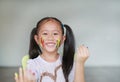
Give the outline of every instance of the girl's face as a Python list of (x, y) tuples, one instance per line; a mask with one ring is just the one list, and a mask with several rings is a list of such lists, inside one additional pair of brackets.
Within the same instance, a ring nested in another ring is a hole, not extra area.
[(53, 52), (57, 51), (57, 50), (62, 43), (64, 42), (65, 38), (63, 34), (62, 35), (62, 30), (58, 22), (54, 21), (49, 21), (43, 24), (38, 28), (40, 28), (38, 34), (39, 35), (35, 35), (35, 40), (37, 43), (37, 44), (41, 46), (42, 50), (44, 50), (48, 52)]

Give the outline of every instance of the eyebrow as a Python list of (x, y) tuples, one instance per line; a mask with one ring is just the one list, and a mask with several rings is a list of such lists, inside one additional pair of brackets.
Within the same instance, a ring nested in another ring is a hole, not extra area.
[[(50, 32), (47, 30), (42, 30), (44, 31), (40, 31), (43, 32)], [(58, 30), (53, 30), (51, 31), (60, 32), (59, 30)]]

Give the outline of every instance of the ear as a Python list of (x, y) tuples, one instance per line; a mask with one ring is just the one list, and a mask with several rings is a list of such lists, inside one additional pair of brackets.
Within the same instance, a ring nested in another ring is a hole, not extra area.
[(37, 44), (39, 45), (38, 35), (34, 35), (34, 38)]
[(66, 36), (62, 36), (62, 39), (61, 44), (63, 44), (66, 38)]

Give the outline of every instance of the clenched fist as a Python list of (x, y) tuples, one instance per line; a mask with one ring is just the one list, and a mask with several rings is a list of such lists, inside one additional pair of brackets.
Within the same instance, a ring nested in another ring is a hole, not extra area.
[(86, 63), (85, 62), (88, 58), (90, 54), (89, 49), (88, 51), (88, 47), (86, 47), (83, 45), (82, 45), (77, 49), (76, 58), (76, 63), (82, 64)]

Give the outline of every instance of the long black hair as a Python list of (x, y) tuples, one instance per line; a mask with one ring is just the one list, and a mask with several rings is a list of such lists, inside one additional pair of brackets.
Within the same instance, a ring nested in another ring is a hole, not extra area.
[(33, 59), (37, 57), (37, 56), (42, 54), (42, 52), (39, 46), (36, 42), (34, 38), (34, 35), (37, 35), (40, 29), (40, 26), (48, 21), (52, 20), (57, 22), (60, 24), (62, 31), (63, 36), (65, 32), (64, 31), (64, 27), (66, 30), (66, 35), (65, 33), (66, 38), (64, 44), (63, 54), (62, 61), (62, 68), (63, 72), (66, 82), (69, 82), (68, 77), (70, 73), (71, 69), (72, 70), (74, 58), (75, 48), (75, 42), (74, 35), (71, 28), (69, 28), (71, 27), (67, 25), (62, 23), (60, 20), (54, 17), (46, 17), (42, 19), (37, 23), (37, 24), (35, 28), (34, 27), (31, 33), (30, 39), (29, 54), (30, 59)]

